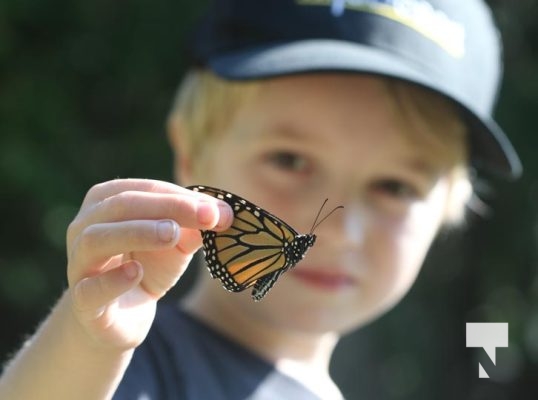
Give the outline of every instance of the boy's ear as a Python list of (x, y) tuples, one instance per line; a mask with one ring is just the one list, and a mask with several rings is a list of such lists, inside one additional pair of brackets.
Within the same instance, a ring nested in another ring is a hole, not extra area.
[(174, 174), (176, 182), (185, 185), (189, 184), (192, 179), (192, 170), (191, 159), (184, 144), (185, 136), (186, 135), (185, 128), (182, 118), (178, 113), (172, 113), (168, 119), (167, 124), (167, 134), (174, 156)]

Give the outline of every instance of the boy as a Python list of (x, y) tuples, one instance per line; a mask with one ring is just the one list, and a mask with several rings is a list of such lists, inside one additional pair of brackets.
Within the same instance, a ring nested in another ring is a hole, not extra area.
[(97, 399), (108, 398), (129, 399), (342, 398), (328, 374), (329, 358), (340, 336), (377, 318), (397, 303), (411, 287), (433, 238), (443, 225), (459, 221), (470, 193), (469, 167), (485, 168), (515, 178), (522, 170), (512, 146), (490, 117), (499, 77), (499, 44), (488, 11), (480, 1), (326, 1), (318, 0), (276, 1), (220, 0), (201, 25), (193, 45), (194, 66), (183, 82), (169, 120), (170, 141), (176, 157), (176, 176), (180, 185), (207, 184), (238, 194), (283, 219), (301, 233), (307, 233), (324, 197), (346, 209), (331, 216), (317, 229), (318, 241), (301, 264), (284, 275), (262, 302), (253, 303), (248, 292), (229, 294), (203, 271), (190, 294), (176, 307), (157, 306), (157, 301), (178, 281), (201, 242), (199, 230), (225, 230), (233, 222), (233, 212), (226, 203), (170, 183), (144, 180), (117, 180), (96, 185), (89, 191), (67, 233), (69, 287), (40, 329), (9, 365), (0, 382), (0, 397), (14, 399)]

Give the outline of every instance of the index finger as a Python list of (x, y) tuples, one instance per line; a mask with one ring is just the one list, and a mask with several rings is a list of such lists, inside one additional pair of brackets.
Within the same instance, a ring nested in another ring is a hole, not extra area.
[(137, 191), (174, 194), (195, 195), (193, 191), (184, 188), (169, 182), (147, 179), (136, 179), (131, 178), (127, 179), (116, 179), (94, 185), (87, 193), (82, 204), (82, 208), (86, 205), (102, 201), (107, 198), (126, 191)]
[(94, 185), (88, 192), (79, 213), (70, 230), (74, 233), (94, 223), (113, 222), (128, 220), (145, 220), (174, 219), (182, 226), (186, 226), (190, 228), (223, 230), (227, 228), (233, 221), (233, 211), (227, 203), (214, 197), (200, 193), (163, 181), (140, 179), (119, 179)]

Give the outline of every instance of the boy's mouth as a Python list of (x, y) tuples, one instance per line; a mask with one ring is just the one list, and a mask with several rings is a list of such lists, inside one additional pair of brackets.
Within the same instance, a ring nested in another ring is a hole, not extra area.
[(324, 290), (333, 291), (341, 290), (355, 286), (357, 283), (357, 279), (349, 274), (348, 272), (331, 268), (321, 268), (303, 267), (301, 268), (296, 268), (289, 272), (291, 275), (305, 284)]

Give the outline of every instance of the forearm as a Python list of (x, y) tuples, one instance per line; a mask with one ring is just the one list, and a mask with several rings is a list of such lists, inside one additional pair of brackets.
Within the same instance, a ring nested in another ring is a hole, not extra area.
[(0, 380), (0, 398), (13, 400), (54, 399), (60, 400), (106, 399), (111, 398), (128, 365), (132, 355), (132, 350), (123, 351), (99, 348), (85, 333), (71, 313), (67, 295), (64, 295), (51, 314), (28, 343), (21, 349), (17, 355), (7, 366)]

